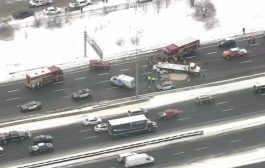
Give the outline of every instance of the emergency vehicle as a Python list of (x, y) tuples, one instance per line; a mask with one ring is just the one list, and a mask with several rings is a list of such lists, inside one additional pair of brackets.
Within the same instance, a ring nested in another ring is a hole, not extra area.
[(26, 75), (26, 86), (32, 89), (39, 88), (46, 85), (57, 82), (61, 82), (64, 81), (64, 77), (63, 70), (56, 66), (53, 66), (49, 67), (43, 68), (28, 72)]

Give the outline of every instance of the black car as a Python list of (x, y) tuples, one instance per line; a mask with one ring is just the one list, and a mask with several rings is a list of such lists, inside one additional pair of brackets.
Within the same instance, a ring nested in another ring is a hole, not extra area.
[(39, 136), (35, 136), (33, 139), (33, 140), (35, 144), (42, 143), (52, 143), (53, 141), (53, 137), (50, 135), (37, 135)]
[(203, 96), (199, 96), (195, 98), (195, 103), (198, 104), (215, 103), (214, 102), (214, 100), (211, 96), (207, 95), (201, 95)]
[(227, 39), (222, 39), (224, 40), (220, 41), (218, 47), (223, 48), (229, 47), (233, 47), (237, 44), (236, 43), (235, 39), (231, 38), (225, 38)]
[(36, 110), (40, 110), (42, 107), (42, 103), (39, 101), (29, 101), (28, 103), (21, 105), (20, 104), (20, 108), (21, 112), (26, 112)]
[(31, 146), (29, 146), (29, 150), (28, 148), (30, 154), (35, 154), (47, 152), (52, 152), (53, 150), (53, 145), (50, 143), (39, 143), (39, 144)]
[(77, 100), (85, 98), (91, 98), (92, 96), (91, 90), (87, 88), (82, 88), (84, 89), (81, 89), (73, 93), (72, 92), (72, 96), (73, 100)]
[(19, 11), (12, 14), (13, 18), (18, 20), (25, 19), (26, 18), (34, 15), (34, 12), (31, 10), (27, 10), (23, 11)]

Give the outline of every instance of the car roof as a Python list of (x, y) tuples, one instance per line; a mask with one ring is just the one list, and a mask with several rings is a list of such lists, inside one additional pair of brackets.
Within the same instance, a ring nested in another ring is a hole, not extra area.
[(210, 98), (210, 96), (208, 95), (200, 95), (202, 96), (198, 96), (198, 98)]
[(239, 51), (239, 48), (237, 47), (235, 48), (231, 48), (230, 51), (235, 52), (235, 51)]
[(229, 37), (224, 39), (226, 41), (231, 41), (236, 39)]

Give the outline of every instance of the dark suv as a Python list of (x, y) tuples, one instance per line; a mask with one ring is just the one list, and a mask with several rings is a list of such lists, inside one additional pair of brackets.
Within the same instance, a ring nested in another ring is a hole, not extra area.
[(22, 11), (19, 11), (12, 14), (13, 18), (18, 20), (25, 19), (26, 18), (34, 15), (34, 12), (31, 10), (26, 10)]
[(157, 114), (159, 118), (160, 119), (164, 119), (177, 118), (180, 114), (181, 111), (180, 111), (176, 109), (168, 109), (162, 112), (158, 112), (158, 114)]
[(236, 43), (235, 39), (231, 38), (225, 38), (227, 39), (222, 39), (224, 40), (220, 41), (218, 47), (223, 48), (229, 47), (233, 47), (237, 44)]
[(53, 141), (53, 137), (50, 135), (39, 135), (37, 136), (36, 136), (33, 138), (34, 144), (43, 143), (52, 143)]
[(215, 103), (214, 102), (214, 100), (211, 96), (207, 95), (201, 95), (203, 96), (199, 96), (195, 98), (195, 103), (198, 104)]

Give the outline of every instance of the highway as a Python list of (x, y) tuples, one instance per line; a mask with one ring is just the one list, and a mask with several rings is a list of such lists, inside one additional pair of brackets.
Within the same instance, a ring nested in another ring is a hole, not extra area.
[[(122, 61), (114, 63), (109, 71), (104, 70), (94, 71), (85, 68), (67, 73), (65, 76), (65, 82), (61, 84), (47, 86), (35, 91), (28, 89), (23, 81), (22, 82), (5, 85), (0, 86), (0, 104), (1, 108), (0, 119), (13, 116), (26, 115), (30, 115), (31, 113), (27, 114), (21, 114), (19, 111), (18, 106), (32, 100), (40, 100), (43, 104), (43, 110), (34, 112), (33, 113), (44, 113), (49, 110), (51, 112), (57, 109), (75, 107), (86, 104), (89, 104), (106, 100), (111, 100), (135, 95), (135, 89), (131, 90), (116, 87), (110, 84), (109, 80), (112, 76), (122, 74), (133, 76), (135, 76), (135, 65), (133, 61)], [(198, 51), (195, 57), (190, 56), (190, 60), (198, 63), (206, 77), (193, 77), (190, 82), (184, 81), (178, 83), (178, 87), (193, 85), (235, 77), (246, 75), (249, 75), (264, 71), (265, 65), (265, 59), (264, 55), (265, 51), (264, 45), (265, 41), (263, 37), (261, 38), (257, 38), (257, 45), (251, 46), (248, 45), (246, 39), (238, 42), (238, 46), (245, 48), (250, 51), (250, 55), (244, 58), (240, 58), (229, 60), (224, 60), (222, 57), (222, 50), (218, 49), (215, 45), (207, 46), (203, 46)], [(137, 59), (139, 70), (139, 94), (143, 94), (155, 91), (154, 86), (156, 85), (152, 83), (151, 90), (148, 90), (148, 84), (145, 78), (146, 74), (154, 75), (151, 69), (147, 67), (147, 59), (145, 54)], [(72, 92), (73, 92), (84, 87), (89, 87), (93, 93), (93, 98), (77, 102), (72, 101), (71, 96)]]
[[(265, 145), (263, 140), (265, 136), (264, 132), (265, 126), (261, 126), (263, 127), (259, 127), (230, 134), (222, 135), (213, 137), (206, 139), (194, 141), (180, 143), (150, 150), (151, 151), (144, 151), (156, 159), (155, 164), (151, 166), (150, 165), (142, 166), (143, 168), (147, 167), (158, 168), (166, 168), (169, 166), (185, 167), (187, 165), (198, 162), (205, 159), (215, 157), (225, 156), (233, 153), (242, 152), (245, 150), (258, 148)], [(118, 163), (114, 157), (99, 160), (83, 165), (75, 166), (75, 168), (83, 168), (87, 167), (100, 168), (123, 168), (124, 166)], [(264, 163), (262, 163), (252, 165), (258, 167), (259, 165), (264, 167)], [(217, 167), (221, 167), (225, 166), (225, 162), (221, 165), (216, 165)], [(248, 168), (250, 166), (243, 166), (244, 168)], [(207, 165), (204, 166), (207, 167)]]
[[(264, 113), (265, 106), (264, 99), (265, 94), (254, 94), (250, 88), (245, 90), (239, 91), (217, 96), (215, 98), (216, 102), (214, 104), (196, 105), (193, 100), (179, 103), (151, 110), (148, 114), (149, 118), (158, 122), (158, 132), (151, 134), (143, 134), (136, 136), (131, 136), (127, 139), (118, 139), (114, 140), (106, 133), (99, 134), (93, 131), (93, 127), (85, 127), (80, 123), (52, 129), (33, 132), (33, 136), (43, 134), (51, 134), (54, 138), (55, 152), (34, 157), (30, 157), (27, 150), (28, 145), (33, 143), (31, 140), (26, 140), (22, 142), (14, 142), (3, 146), (7, 152), (4, 155), (0, 156), (1, 160), (1, 164), (4, 164), (15, 161), (21, 162), (29, 159), (38, 160), (44, 159), (47, 157), (52, 157), (60, 154), (67, 153), (73, 150), (85, 149), (89, 147), (104, 146), (111, 146), (115, 143), (124, 142), (128, 140), (136, 140), (146, 137), (150, 137), (155, 134), (164, 133), (170, 130), (181, 130), (185, 128), (193, 127), (209, 123), (215, 123), (219, 121), (235, 118), (240, 116), (241, 117), (248, 115), (253, 115), (259, 113)], [(156, 114), (160, 111), (169, 108), (176, 108), (183, 111), (178, 119), (174, 119), (163, 121), (158, 120)], [(262, 137), (257, 139), (262, 143)], [(108, 119), (103, 118), (103, 122)], [(193, 159), (193, 156), (189, 157)]]

